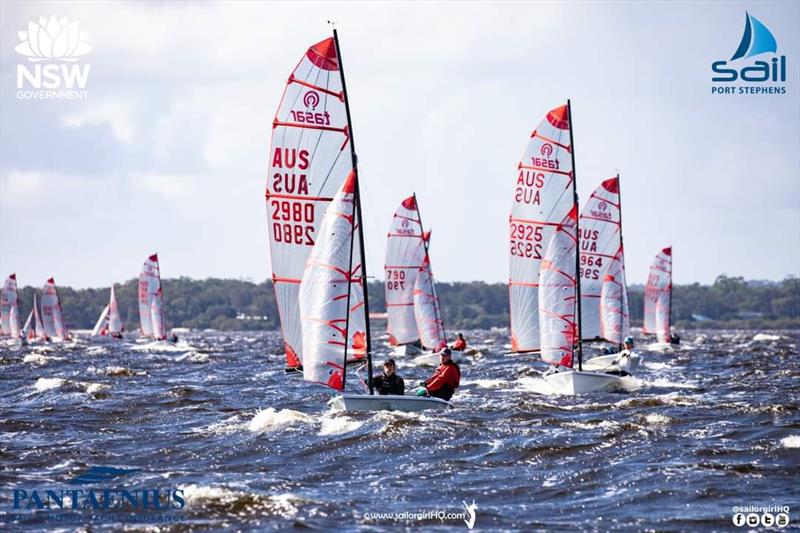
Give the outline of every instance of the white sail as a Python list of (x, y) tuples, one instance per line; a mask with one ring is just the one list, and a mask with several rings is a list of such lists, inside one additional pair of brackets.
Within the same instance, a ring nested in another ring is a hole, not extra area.
[(533, 132), (526, 150), (518, 166), (513, 204), (509, 221), (510, 235), (510, 279), (509, 277), (512, 350), (518, 352), (532, 351), (540, 348), (539, 314), (538, 310), (541, 265), (546, 247), (559, 224), (570, 212), (573, 206), (573, 176), (571, 156), (571, 138), (567, 106), (563, 105), (550, 111)]
[(108, 305), (109, 313), (108, 317), (109, 327), (109, 333), (113, 334), (117, 334), (122, 332), (124, 328), (115, 296), (114, 286), (112, 285), (110, 293), (110, 300)]
[(108, 321), (109, 307), (110, 306), (106, 305), (103, 310), (92, 331), (91, 336), (105, 336), (109, 334), (108, 327)]
[(643, 333), (648, 334), (655, 334), (660, 342), (668, 342), (670, 337), (671, 298), (672, 284), (672, 247), (666, 247), (659, 252), (651, 265), (644, 295), (644, 322)]
[(22, 332), (23, 336), (27, 339), (31, 339), (35, 338), (36, 334), (33, 322), (34, 311), (31, 310), (27, 318), (23, 327)]
[(50, 278), (43, 287), (42, 304), (42, 316), (44, 332), (49, 338), (69, 339), (69, 335), (63, 320), (63, 316), (56, 286), (53, 278)]
[(301, 364), (303, 337), (298, 303), (299, 287), (307, 260), (318, 238), (320, 225), (327, 207), (353, 168), (348, 124), (339, 58), (334, 39), (329, 38), (310, 47), (289, 77), (284, 93), (273, 122), (269, 172), (266, 193), (267, 217), (273, 280), (288, 367), (297, 367)]
[(568, 367), (573, 367), (574, 352), (577, 339), (576, 303), (577, 293), (576, 258), (577, 251), (576, 236), (577, 209), (573, 208), (551, 237), (545, 251), (541, 267), (538, 307), (541, 336), (541, 357), (543, 361)]
[(618, 176), (603, 181), (591, 195), (583, 206), (579, 219), (580, 240), (581, 326), (581, 333), (584, 340), (602, 339), (601, 326), (600, 299), (605, 276), (622, 243), (620, 192)]
[[(165, 330), (163, 332), (163, 310), (159, 311), (162, 321), (158, 330), (153, 322), (153, 303), (156, 293), (160, 293), (161, 289), (160, 268), (157, 254), (154, 254), (145, 261), (139, 278), (138, 293), (138, 299), (141, 333), (146, 336), (161, 340), (166, 338)], [(161, 309), (160, 297), (157, 305), (158, 309)]]
[(16, 275), (12, 273), (6, 280), (0, 292), (0, 322), (1, 326), (0, 330), (3, 336), (9, 336), (13, 338), (19, 338), (20, 334), (18, 300)]
[[(34, 318), (33, 335), (38, 339), (48, 339), (48, 336), (46, 332), (44, 327), (44, 323), (41, 317), (39, 310), (39, 305), (37, 301), (37, 296), (34, 291), (33, 302), (33, 307), (32, 311)], [(28, 335), (27, 333), (28, 338), (32, 338), (29, 331)]]
[(600, 304), (600, 335), (603, 339), (618, 345), (622, 345), (623, 341), (630, 331), (630, 324), (626, 283), (624, 269), (624, 255), (621, 247), (617, 254), (606, 271), (601, 289)]
[(387, 327), (390, 345), (401, 345), (415, 342), (421, 339), (415, 316), (414, 296), (416, 280), (425, 257), (425, 246), (423, 240), (423, 231), (415, 195), (404, 199), (395, 213), (388, 233), (385, 268), (385, 297), (387, 313)]
[(416, 323), (420, 339), (424, 347), (428, 349), (437, 350), (446, 347), (445, 334), (441, 317), (438, 298), (435, 291), (434, 282), (429, 260), (427, 256), (416, 278), (413, 296)]
[(318, 232), (319, 236), (308, 259), (299, 288), (299, 309), (303, 325), (302, 332), (303, 374), (306, 381), (325, 385), (340, 391), (344, 389), (344, 379), (345, 351), (351, 353), (353, 333), (347, 332), (360, 325), (348, 322), (348, 316), (357, 311), (364, 315), (364, 306), (352, 302), (352, 293), (348, 296), (352, 278), (362, 278), (361, 265), (351, 263), (359, 257), (356, 251), (360, 249), (359, 232), (355, 230), (357, 221), (354, 203), (356, 173), (352, 171), (327, 209)]

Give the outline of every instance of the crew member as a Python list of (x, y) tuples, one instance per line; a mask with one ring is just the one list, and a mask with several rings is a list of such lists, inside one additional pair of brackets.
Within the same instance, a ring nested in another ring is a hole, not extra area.
[(459, 351), (463, 351), (467, 348), (467, 343), (462, 333), (457, 333), (457, 337), (451, 347), (453, 351), (454, 350)]
[(444, 400), (449, 401), (458, 387), (459, 387), (461, 374), (459, 367), (452, 359), (451, 349), (445, 347), (440, 353), (440, 364), (432, 376), (427, 380), (421, 383), (420, 387), (417, 391), (417, 396), (433, 396)]
[(631, 356), (633, 355), (634, 341), (633, 336), (627, 336), (624, 340), (622, 349), (617, 357), (612, 364), (616, 367), (614, 370), (608, 371), (606, 373), (615, 375), (624, 376), (630, 375), (631, 365)]
[(378, 395), (404, 395), (404, 381), (396, 372), (396, 367), (394, 359), (388, 359), (384, 362), (382, 375), (373, 378), (372, 381), (373, 388), (377, 389)]

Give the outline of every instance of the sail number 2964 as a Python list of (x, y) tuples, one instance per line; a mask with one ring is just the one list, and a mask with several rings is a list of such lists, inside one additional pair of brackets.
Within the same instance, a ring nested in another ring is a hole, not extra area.
[(314, 246), (314, 229), (315, 211), (313, 203), (282, 200), (271, 200), (270, 205), (272, 223), (273, 241), (290, 244)]

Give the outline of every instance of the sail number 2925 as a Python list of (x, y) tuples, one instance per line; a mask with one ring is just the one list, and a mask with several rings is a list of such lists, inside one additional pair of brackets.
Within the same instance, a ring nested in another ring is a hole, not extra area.
[(543, 238), (542, 230), (542, 226), (523, 223), (518, 223), (512, 222), (510, 225), (510, 252), (512, 256), (533, 259), (541, 259), (542, 246), (541, 242)]
[(315, 211), (313, 203), (274, 199), (270, 201), (273, 237), (274, 242), (314, 246), (314, 229)]

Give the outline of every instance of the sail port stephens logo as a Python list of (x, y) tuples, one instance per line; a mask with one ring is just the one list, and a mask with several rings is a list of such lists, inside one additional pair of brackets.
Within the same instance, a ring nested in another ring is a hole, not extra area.
[(26, 29), (18, 32), (19, 43), (13, 50), (27, 58), (28, 62), (17, 64), (16, 78), (17, 84), (17, 98), (25, 100), (64, 99), (86, 99), (88, 95), (87, 86), (91, 65), (79, 63), (80, 59), (93, 50), (87, 42), (88, 32), (80, 30), (79, 21), (70, 21), (65, 17), (57, 18), (53, 14), (49, 18), (41, 17), (36, 21), (29, 21)]
[(712, 94), (786, 94), (786, 55), (778, 55), (777, 41), (771, 32), (760, 20), (746, 12), (745, 27), (740, 43), (730, 59), (714, 61), (711, 65), (711, 69), (715, 74), (712, 78)]

